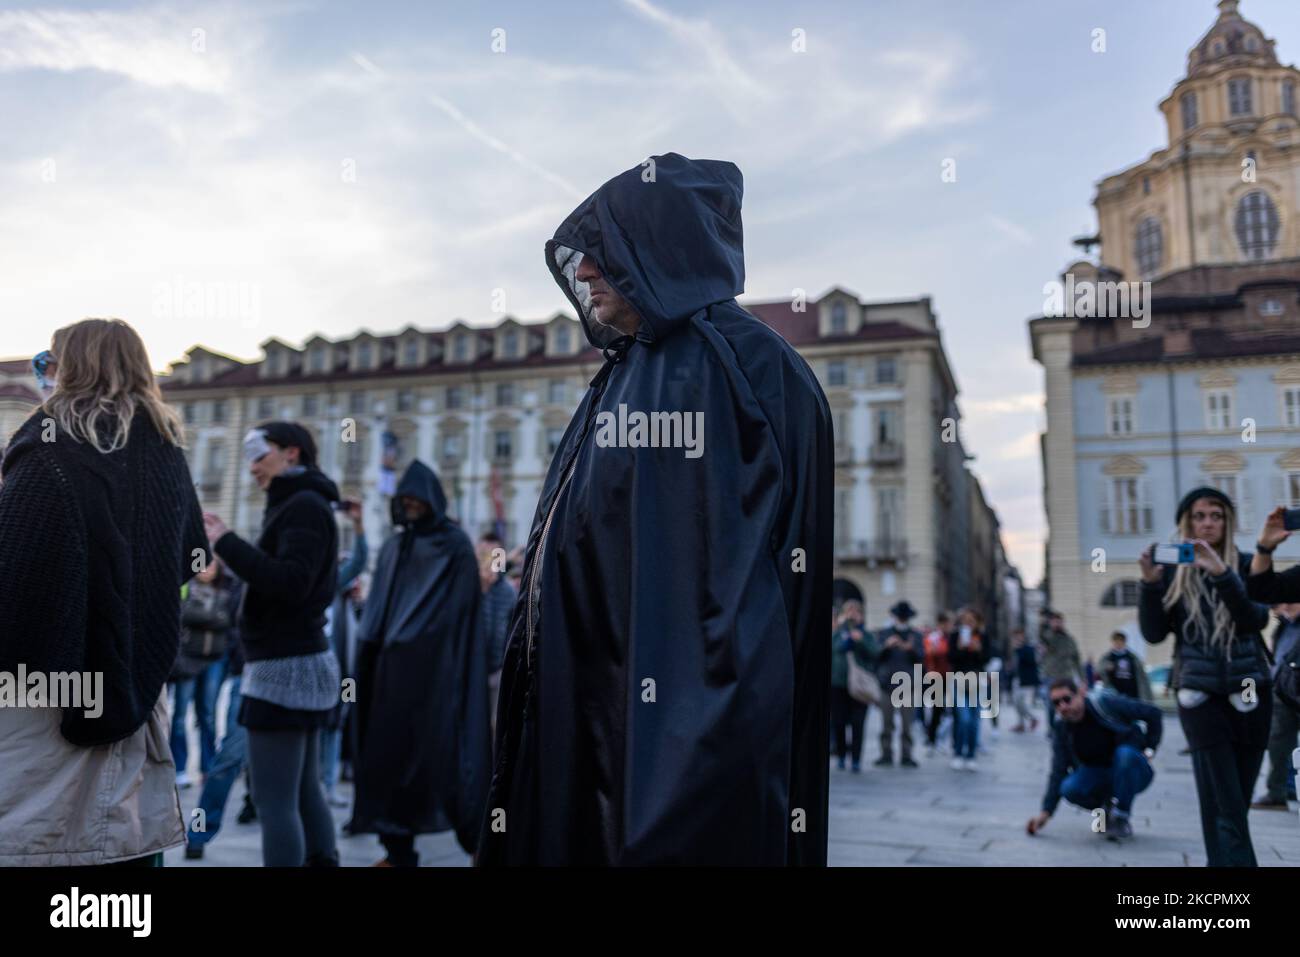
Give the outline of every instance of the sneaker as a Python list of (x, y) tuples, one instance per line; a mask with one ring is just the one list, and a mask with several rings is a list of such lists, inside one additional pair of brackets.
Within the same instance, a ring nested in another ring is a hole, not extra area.
[(1118, 842), (1133, 838), (1133, 830), (1129, 818), (1116, 814), (1109, 816), (1109, 820), (1106, 835), (1109, 840)]
[(955, 770), (960, 770), (964, 769), (965, 762), (963, 758), (959, 757), (954, 757), (950, 763), (950, 767)]
[(1288, 811), (1288, 806), (1287, 801), (1282, 799), (1266, 797), (1255, 800), (1250, 806), (1252, 810), (1275, 810)]
[(187, 772), (183, 771), (177, 773), (176, 778), (176, 787), (179, 789), (186, 789), (192, 786), (193, 782)]
[(204, 849), (203, 845), (199, 845), (187, 844), (185, 850), (184, 856), (186, 860), (199, 860), (203, 859), (204, 853)]
[(878, 767), (891, 767), (893, 764), (893, 760), (891, 755), (883, 755), (875, 761), (874, 765)]
[(911, 768), (915, 768), (919, 765), (909, 756), (902, 758), (900, 763), (902, 767)]
[(971, 758), (964, 759), (963, 770), (973, 772), (977, 770), (977, 766), (975, 760)]

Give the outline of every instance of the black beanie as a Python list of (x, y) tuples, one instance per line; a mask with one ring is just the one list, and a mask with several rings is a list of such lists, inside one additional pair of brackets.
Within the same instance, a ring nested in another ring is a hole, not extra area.
[(1231, 499), (1219, 489), (1207, 486), (1203, 486), (1194, 489), (1187, 493), (1179, 503), (1176, 515), (1176, 521), (1180, 521), (1196, 501), (1203, 498), (1213, 499), (1221, 503), (1226, 509), (1235, 515), (1235, 506)]
[(295, 422), (273, 421), (256, 426), (264, 433), (267, 441), (284, 448), (297, 447), (300, 451), (300, 464), (305, 467), (315, 467), (317, 459), (317, 448), (314, 440), (307, 429)]

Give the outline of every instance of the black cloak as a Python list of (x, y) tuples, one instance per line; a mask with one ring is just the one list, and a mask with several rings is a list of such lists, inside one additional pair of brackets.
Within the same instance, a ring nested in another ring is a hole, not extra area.
[[(826, 860), (832, 555), (833, 434), (826, 398), (807, 364), (784, 339), (735, 303), (743, 285), (740, 171), (733, 164), (666, 154), (613, 178), (577, 207), (545, 247), (548, 265), (607, 361), (593, 381), (554, 456), (528, 541), (521, 589), (502, 675), (494, 772), (480, 844), (480, 864), (824, 864)], [(683, 447), (631, 447), (647, 437), (629, 427), (624, 445), (611, 445), (609, 422), (636, 413), (702, 413), (703, 453), (691, 458)], [(574, 275), (583, 255), (592, 255), (601, 272), (642, 317), (635, 341), (598, 324), (589, 311), (589, 291)]]
[[(466, 853), (474, 853), (488, 782), (490, 751), (487, 656), (476, 629), (480, 588), (477, 562), (470, 539), (446, 516), (446, 498), (433, 470), (416, 460), (403, 475), (393, 500), (393, 521), (405, 528), (382, 545), (358, 634), (356, 799), (351, 829), (355, 833), (413, 835), (453, 830)], [(413, 525), (407, 520), (399, 502), (404, 495), (429, 503), (432, 513)]]

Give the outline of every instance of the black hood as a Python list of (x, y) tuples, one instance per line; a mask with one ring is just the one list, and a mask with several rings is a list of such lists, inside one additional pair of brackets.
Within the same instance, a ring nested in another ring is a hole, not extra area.
[(282, 474), (273, 478), (267, 490), (268, 506), (275, 506), (300, 491), (314, 491), (330, 502), (340, 501), (340, 494), (336, 484), (316, 467), (304, 467), (301, 471)]
[(743, 232), (741, 220), (743, 181), (738, 167), (727, 161), (689, 159), (672, 152), (651, 159), (609, 180), (584, 201), (564, 221), (546, 246), (547, 266), (576, 309), (591, 344), (602, 349), (621, 334), (600, 324), (592, 317), (588, 286), (574, 277), (583, 255), (591, 255), (607, 281), (629, 302), (643, 320), (636, 338), (649, 344), (666, 338), (704, 307), (736, 298), (744, 289)]
[(432, 514), (427, 521), (421, 523), (431, 527), (440, 524), (446, 518), (447, 502), (445, 494), (435, 472), (428, 466), (418, 460), (414, 460), (408, 467), (399, 482), (391, 506), (394, 525), (405, 526), (411, 524), (406, 517), (400, 503), (401, 497), (411, 497), (424, 502), (430, 506)]

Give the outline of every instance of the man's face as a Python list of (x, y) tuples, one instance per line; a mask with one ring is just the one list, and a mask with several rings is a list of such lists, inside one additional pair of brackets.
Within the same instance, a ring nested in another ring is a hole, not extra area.
[(269, 451), (250, 464), (250, 472), (261, 490), (266, 490), (274, 478), (298, 463), (299, 450), (295, 447), (284, 448), (273, 444), (269, 444)]
[(618, 294), (605, 279), (591, 257), (584, 255), (575, 274), (576, 279), (587, 284), (589, 289), (594, 316), (599, 323), (612, 328), (625, 335), (635, 335), (640, 323), (640, 318), (626, 300)]
[(400, 503), (407, 520), (413, 522), (417, 522), (430, 512), (430, 506), (422, 500), (409, 496), (401, 496)]
[(861, 605), (857, 602), (851, 601), (845, 604), (843, 611), (845, 619), (856, 624), (861, 624), (863, 621), (863, 614)]
[(1055, 630), (1059, 630), (1063, 628), (1064, 622), (1063, 616), (1055, 615), (1049, 618), (1049, 627)]
[(1072, 691), (1064, 686), (1051, 690), (1051, 702), (1057, 714), (1067, 721), (1075, 723), (1083, 719), (1085, 708), (1085, 698), (1081, 691)]
[(1126, 647), (1126, 639), (1122, 637), (1117, 636), (1112, 639), (1112, 650), (1117, 653), (1123, 652)]

